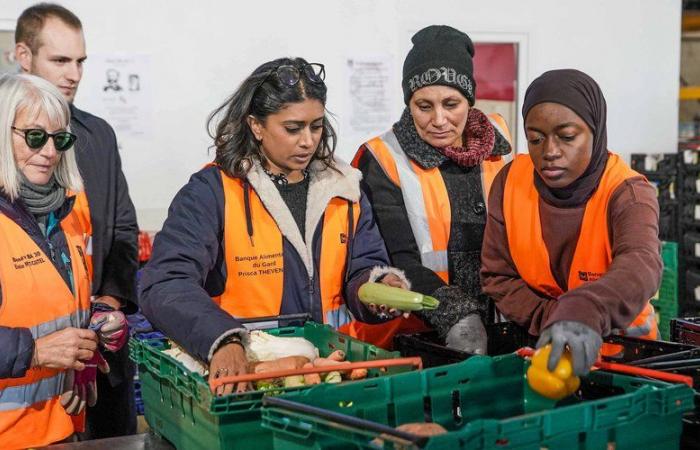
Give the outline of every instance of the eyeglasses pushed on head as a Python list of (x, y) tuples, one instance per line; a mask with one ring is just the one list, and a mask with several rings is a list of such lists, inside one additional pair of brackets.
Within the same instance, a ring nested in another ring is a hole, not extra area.
[(41, 150), (48, 141), (49, 138), (52, 138), (54, 142), (54, 146), (57, 151), (62, 152), (69, 150), (73, 145), (78, 137), (70, 132), (64, 131), (53, 133), (49, 133), (45, 130), (36, 128), (28, 129), (23, 129), (12, 126), (11, 129), (20, 134), (24, 135), (25, 142), (30, 149), (37, 151)]
[(290, 64), (281, 65), (271, 70), (266, 76), (261, 83), (261, 85), (274, 73), (282, 84), (289, 87), (295, 86), (300, 80), (302, 72), (307, 80), (315, 84), (322, 84), (325, 79), (325, 68), (323, 64), (317, 63), (307, 63), (301, 66), (289, 65)]

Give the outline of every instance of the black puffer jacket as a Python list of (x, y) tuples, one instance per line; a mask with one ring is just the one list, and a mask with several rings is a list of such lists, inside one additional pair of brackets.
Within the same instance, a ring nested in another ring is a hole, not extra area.
[[(410, 112), (406, 109), (401, 118), (392, 128), (401, 147), (409, 158), (424, 168), (438, 167), (445, 183), (450, 203), (452, 217), (448, 250), (449, 275), (452, 284), (448, 285), (432, 270), (422, 265), (419, 250), (411, 229), (401, 189), (390, 180), (365, 144), (358, 151), (363, 153), (356, 164), (363, 174), (362, 188), (367, 194), (373, 207), (377, 223), (384, 239), (393, 265), (405, 271), (407, 277), (412, 283), (412, 290), (436, 297), (440, 302), (440, 307), (433, 311), (420, 313), (421, 317), (444, 337), (458, 320), (471, 313), (479, 313), (486, 322), (488, 301), (481, 291), (479, 273), (481, 263), (480, 256), (486, 217), (486, 200), (483, 195), (480, 166), (461, 167), (421, 139), (417, 133)], [(491, 154), (495, 156), (510, 154), (511, 148), (508, 140), (495, 130), (496, 137)]]

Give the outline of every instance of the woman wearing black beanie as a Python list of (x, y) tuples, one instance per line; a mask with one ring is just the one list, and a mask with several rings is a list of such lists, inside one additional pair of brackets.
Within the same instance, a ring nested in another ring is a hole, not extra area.
[(352, 163), (363, 172), (363, 188), (372, 203), (375, 216), (394, 266), (403, 269), (412, 283), (412, 289), (440, 300), (439, 309), (417, 313), (420, 317), (400, 318), (378, 326), (376, 331), (388, 343), (396, 332), (413, 332), (430, 327), (436, 330), (450, 347), (473, 353), (486, 353), (486, 334), (483, 324), (488, 314), (488, 301), (481, 291), (479, 279), (480, 255), (486, 216), (486, 203), (491, 182), (504, 163), (503, 156), (510, 153), (509, 133), (501, 116), (488, 116), (474, 107), (476, 88), (473, 73), (474, 46), (467, 34), (448, 26), (434, 25), (421, 30), (412, 37), (413, 46), (404, 61), (402, 85), (406, 107), (401, 117), (389, 131), (362, 144)]
[[(508, 318), (528, 328), (530, 334), (539, 335), (538, 347), (552, 343), (549, 367), (552, 371), (566, 346), (572, 352), (575, 375), (585, 374), (596, 360), (604, 336), (612, 332), (650, 339), (656, 339), (657, 327), (650, 299), (659, 287), (662, 269), (658, 233), (658, 204), (655, 190), (647, 181), (607, 148), (606, 103), (600, 88), (592, 78), (577, 70), (566, 69), (546, 72), (535, 80), (527, 90), (522, 111), (530, 155), (519, 155), (500, 172), (493, 185), (482, 255), (483, 290), (494, 300), (500, 312)], [(602, 351), (609, 356), (617, 350), (605, 343)]]

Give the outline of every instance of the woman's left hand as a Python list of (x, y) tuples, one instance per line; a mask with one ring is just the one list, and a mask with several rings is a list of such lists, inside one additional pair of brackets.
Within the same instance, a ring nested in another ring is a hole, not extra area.
[[(411, 312), (404, 312), (394, 308), (390, 308), (385, 305), (379, 305), (371, 304), (367, 306), (373, 314), (380, 316), (390, 316), (394, 318), (398, 317), (402, 315), (406, 318), (408, 318)], [(386, 285), (403, 289), (407, 289), (408, 287), (404, 281), (396, 275), (391, 272), (380, 279), (381, 283)]]

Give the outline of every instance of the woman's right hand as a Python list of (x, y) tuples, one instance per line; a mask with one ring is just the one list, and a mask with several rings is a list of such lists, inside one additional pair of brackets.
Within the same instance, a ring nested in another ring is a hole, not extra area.
[[(241, 344), (237, 343), (232, 343), (221, 346), (217, 349), (211, 359), (209, 370), (209, 380), (213, 379), (238, 375), (243, 375), (248, 373), (247, 366), (248, 364), (245, 350)], [(219, 396), (231, 394), (234, 389), (234, 384), (225, 384), (217, 388), (216, 393)], [(247, 391), (250, 387), (250, 383), (246, 382), (237, 383), (236, 392), (238, 393)]]
[(62, 369), (72, 369), (80, 371), (84, 369), (85, 365), (84, 361), (90, 360), (97, 349), (98, 338), (96, 334), (92, 330), (69, 327), (55, 332), (42, 337), (35, 340), (35, 344), (34, 353), (32, 361), (32, 367), (44, 367)]

